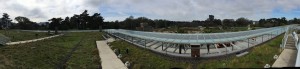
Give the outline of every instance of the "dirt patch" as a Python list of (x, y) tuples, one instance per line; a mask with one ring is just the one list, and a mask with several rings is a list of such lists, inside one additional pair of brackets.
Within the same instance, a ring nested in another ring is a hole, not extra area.
[(0, 54), (0, 69), (5, 69), (14, 67), (13, 66), (13, 62), (6, 57), (4, 55)]

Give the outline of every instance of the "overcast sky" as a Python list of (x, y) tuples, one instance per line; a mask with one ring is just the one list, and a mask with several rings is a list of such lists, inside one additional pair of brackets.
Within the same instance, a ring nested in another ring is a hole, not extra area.
[(24, 16), (29, 18), (33, 21), (39, 22), (43, 22), (48, 20), (53, 17), (60, 17), (64, 18), (67, 16), (73, 16), (74, 14), (78, 14), (82, 13), (85, 9), (88, 10), (89, 14), (98, 13), (100, 12), (105, 19), (105, 21), (109, 21), (122, 20), (130, 16), (138, 17), (142, 16), (147, 17), (153, 19), (165, 19), (169, 20), (182, 21), (203, 20), (207, 19), (210, 14), (215, 16), (215, 18), (222, 19), (236, 19), (240, 17), (245, 17), (252, 20), (257, 20), (263, 18), (268, 18), (277, 17), (275, 18), (284, 17), (290, 19), (295, 17), (298, 18), (300, 17), (300, 0), (0, 0), (0, 13), (8, 13), (13, 20), (17, 16)]

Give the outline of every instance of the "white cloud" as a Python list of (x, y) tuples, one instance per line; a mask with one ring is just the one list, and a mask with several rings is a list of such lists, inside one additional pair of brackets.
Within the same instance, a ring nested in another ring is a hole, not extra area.
[(100, 0), (0, 0), (0, 5), (1, 3), (0, 10), (1, 8), (0, 12), (2, 16), (2, 13), (7, 13), (9, 14), (11, 19), (14, 19), (14, 17), (19, 16), (24, 16), (29, 18), (33, 21), (41, 22), (46, 21), (54, 17), (61, 17), (63, 18), (67, 16), (72, 16), (75, 14), (79, 14), (83, 12), (84, 10), (88, 10), (91, 16), (94, 13), (99, 13), (99, 10)]
[[(298, 8), (299, 8), (300, 4), (299, 0), (104, 0), (100, 6), (100, 10), (106, 10), (107, 10), (107, 6), (110, 9), (114, 9), (114, 11), (110, 11), (110, 13), (115, 13), (119, 12), (128, 13), (127, 16), (131, 15), (136, 16), (145, 16), (147, 17), (157, 19), (155, 18), (160, 18), (172, 20), (185, 20), (189, 21), (194, 20), (205, 20), (210, 14), (215, 15), (216, 18), (224, 19), (225, 18), (231, 18), (235, 19), (240, 17), (244, 17), (255, 20), (262, 18), (267, 18), (272, 17), (272, 11), (277, 8), (289, 12)], [(106, 19), (107, 21), (114, 20), (118, 19), (119, 20), (126, 19), (124, 18), (120, 19), (121, 18), (115, 18), (108, 16), (111, 14), (102, 14), (104, 15), (108, 15), (104, 17), (108, 18), (110, 19)], [(142, 15), (140, 15), (130, 14), (131, 13), (139, 13)], [(101, 7), (105, 7), (103, 8), (101, 9)], [(107, 12), (102, 12), (105, 13)]]

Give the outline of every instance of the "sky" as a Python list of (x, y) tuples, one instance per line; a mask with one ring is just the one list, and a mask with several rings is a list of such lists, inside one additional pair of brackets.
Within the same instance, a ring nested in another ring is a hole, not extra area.
[(0, 0), (0, 14), (5, 13), (9, 13), (11, 20), (18, 16), (22, 16), (27, 17), (32, 21), (39, 22), (44, 22), (54, 17), (59, 17), (64, 18), (68, 16), (70, 17), (76, 14), (81, 14), (84, 10), (88, 10), (88, 12), (91, 16), (94, 13), (100, 13), (104, 17), (104, 21), (113, 21), (117, 20), (121, 21), (130, 16), (134, 16), (135, 18), (140, 17), (146, 17), (152, 19), (165, 19), (175, 21), (182, 21), (203, 20), (207, 19), (209, 15), (214, 15), (218, 19), (236, 19), (242, 17), (247, 18), (251, 20), (258, 20), (262, 18), (278, 18), (285, 17), (288, 19), (296, 18), (300, 18), (300, 0)]

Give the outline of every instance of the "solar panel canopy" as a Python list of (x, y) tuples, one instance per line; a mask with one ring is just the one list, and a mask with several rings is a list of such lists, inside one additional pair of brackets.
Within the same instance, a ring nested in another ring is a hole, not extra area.
[(283, 33), (285, 28), (283, 27), (274, 27), (270, 28), (266, 28), (254, 30), (246, 31), (233, 32), (215, 33), (204, 33), (188, 34), (170, 33), (151, 32), (138, 31), (119, 29), (109, 29), (103, 30), (109, 33), (116, 33), (123, 34), (128, 36), (140, 38), (148, 40), (152, 40), (156, 41), (173, 43), (192, 44), (199, 44), (218, 43), (223, 43), (235, 41), (248, 39), (249, 38), (255, 37), (267, 34), (278, 34)]

